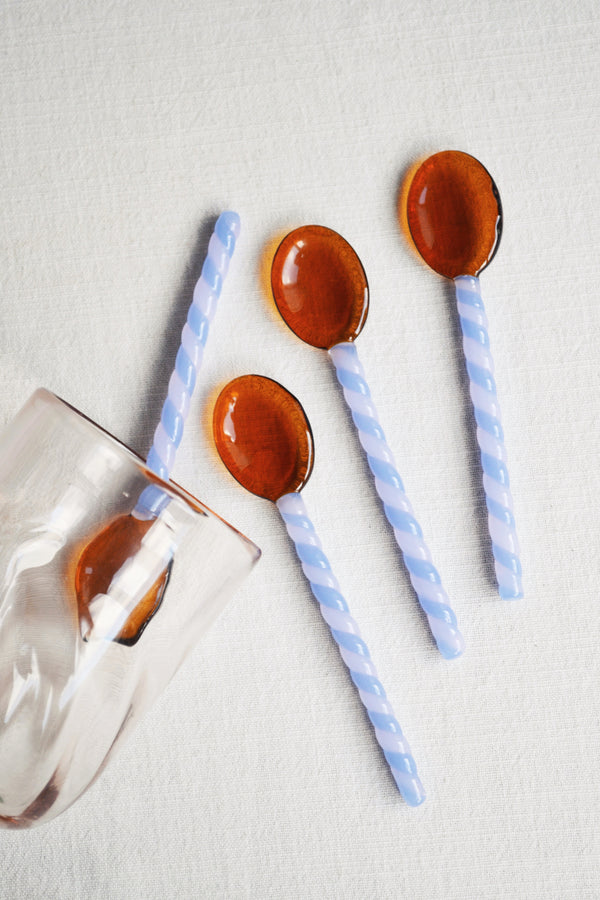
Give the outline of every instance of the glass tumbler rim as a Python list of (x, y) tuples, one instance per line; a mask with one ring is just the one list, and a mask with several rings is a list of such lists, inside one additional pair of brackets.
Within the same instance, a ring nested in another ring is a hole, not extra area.
[(251, 539), (241, 532), (226, 519), (176, 482), (170, 479), (166, 481), (147, 466), (145, 460), (134, 450), (97, 422), (60, 396), (45, 387), (38, 387), (30, 396), (25, 403), (40, 401), (51, 407), (59, 409), (71, 416), (78, 425), (90, 430), (96, 438), (100, 436), (103, 440), (132, 463), (144, 476), (148, 481), (183, 503), (196, 515), (213, 517), (219, 520), (248, 545), (248, 549), (252, 549), (256, 560), (261, 556), (261, 550)]

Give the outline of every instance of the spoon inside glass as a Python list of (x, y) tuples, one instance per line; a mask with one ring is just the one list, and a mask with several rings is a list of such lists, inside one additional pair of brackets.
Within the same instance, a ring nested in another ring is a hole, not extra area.
[(367, 279), (359, 258), (348, 242), (336, 232), (321, 226), (309, 225), (298, 228), (286, 236), (276, 251), (271, 270), (271, 285), (276, 305), (285, 322), (298, 337), (312, 346), (328, 350), (375, 480), (375, 487), (383, 503), (385, 514), (391, 525), (415, 591), (439, 650), (446, 659), (455, 658), (463, 652), (464, 642), (448, 599), (403, 486), (377, 414), (354, 343), (366, 321), (369, 299)]
[(216, 401), (213, 414), (213, 435), (218, 452), (225, 466), (241, 485), (251, 492), (275, 503), (284, 521), (316, 600), (365, 707), (400, 793), (409, 805), (416, 806), (424, 801), (425, 795), (417, 774), (416, 765), (378, 676), (365, 643), (343, 597), (308, 514), (300, 492), (308, 480), (313, 466), (313, 441), (311, 429), (303, 409), (298, 400), (277, 382), (258, 375), (245, 375), (231, 381), (222, 391)]
[(427, 158), (414, 174), (406, 193), (406, 219), (413, 242), (425, 262), (439, 274), (454, 281), (472, 402), (476, 421), (488, 515), (488, 523), (499, 593), (503, 599), (517, 599), (523, 596), (518, 540), (516, 534), (501, 420), (487, 329), (488, 325), (480, 290), (479, 274), (490, 263), (498, 248), (502, 227), (502, 210), (498, 191), (490, 175), (480, 162), (468, 154), (457, 151), (444, 151)]
[[(160, 606), (168, 582), (173, 558), (167, 550), (162, 573), (142, 598), (123, 590), (130, 562), (150, 539), (150, 532), (169, 501), (168, 496), (157, 483), (148, 487), (143, 491), (131, 513), (120, 516), (108, 523), (82, 550), (75, 572), (75, 584), (81, 633), (85, 640), (100, 638), (130, 645), (135, 644)], [(165, 481), (169, 480), (176, 453), (182, 438), (183, 430), (209, 330), (240, 229), (240, 220), (237, 212), (225, 211), (217, 219), (200, 276), (196, 284), (159, 423), (156, 428), (152, 447), (147, 458), (147, 467)]]

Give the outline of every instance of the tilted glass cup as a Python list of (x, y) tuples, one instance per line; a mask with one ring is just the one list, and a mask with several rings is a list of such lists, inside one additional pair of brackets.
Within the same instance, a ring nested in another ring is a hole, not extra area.
[[(0, 437), (0, 825), (18, 828), (48, 821), (68, 807), (96, 778), (121, 740), (158, 695), (261, 554), (255, 545), (175, 484), (161, 482), (127, 447), (54, 395), (42, 389), (35, 392)], [(145, 505), (143, 537), (115, 573), (111, 572), (107, 588), (84, 609), (75, 588), (82, 551), (115, 520), (133, 512), (141, 496), (151, 494), (156, 502)], [(155, 610), (124, 639), (124, 626), (160, 577), (166, 585)]]

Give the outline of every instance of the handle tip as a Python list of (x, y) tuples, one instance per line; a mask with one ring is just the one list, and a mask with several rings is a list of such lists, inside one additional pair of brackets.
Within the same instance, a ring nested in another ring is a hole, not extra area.
[(239, 236), (241, 228), (241, 223), (240, 216), (235, 212), (230, 210), (226, 210), (219, 216), (215, 226), (215, 230), (220, 237), (222, 233), (228, 233), (232, 234), (236, 240)]
[(458, 638), (455, 644), (451, 645), (438, 643), (437, 645), (440, 653), (444, 659), (449, 660), (456, 659), (463, 655), (465, 647), (464, 642), (461, 635), (458, 635)]
[(499, 595), (501, 599), (510, 601), (513, 600), (519, 600), (524, 598), (524, 593), (521, 588), (514, 590), (507, 590), (501, 587), (499, 589)]
[(431, 631), (438, 649), (443, 658), (448, 660), (457, 658), (461, 656), (465, 649), (465, 642), (463, 636), (459, 630), (443, 620), (434, 618), (431, 614), (428, 618)]
[[(521, 570), (521, 565), (518, 558), (515, 554), (511, 559), (501, 560), (496, 559), (496, 575), (498, 586), (498, 592), (500, 597), (505, 600), (516, 600), (524, 598)], [(494, 557), (499, 556), (499, 549), (493, 544)], [(510, 562), (510, 566), (505, 564)]]
[(418, 778), (411, 778), (410, 781), (405, 780), (400, 773), (394, 773), (395, 781), (402, 796), (407, 805), (411, 807), (416, 807), (422, 805), (426, 799), (426, 795), (423, 786)]

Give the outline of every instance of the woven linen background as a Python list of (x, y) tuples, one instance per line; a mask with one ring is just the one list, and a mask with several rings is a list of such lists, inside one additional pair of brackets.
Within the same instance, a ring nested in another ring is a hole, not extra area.
[[(0, 4), (0, 423), (7, 423), (36, 386), (48, 387), (144, 455), (148, 451), (213, 219), (225, 207), (239, 211), (243, 229), (212, 329), (173, 478), (261, 545), (261, 562), (90, 792), (52, 823), (27, 832), (0, 831), (0, 896), (9, 900), (248, 898), (282, 900), (562, 900), (600, 897), (600, 256), (598, 164), (600, 12), (596, 0), (330, 0), (101, 2), (97, 0), (3, 0)], [(420, 264), (397, 226), (396, 199), (404, 172), (421, 156), (452, 147), (480, 158), (497, 181), (505, 213), (501, 250), (481, 278), (503, 415), (527, 598), (512, 604), (498, 599), (493, 583), (480, 474), (451, 285)], [(436, 652), (404, 571), (327, 355), (300, 343), (278, 320), (264, 283), (272, 242), (292, 227), (312, 222), (336, 228), (355, 246), (369, 277), (372, 307), (358, 347), (386, 435), (469, 646), (461, 661), (445, 662)], [(302, 402), (313, 426), (317, 462), (303, 496), (418, 763), (429, 799), (416, 811), (403, 804), (273, 505), (241, 490), (215, 457), (208, 425), (216, 389), (246, 371), (280, 379)]]

